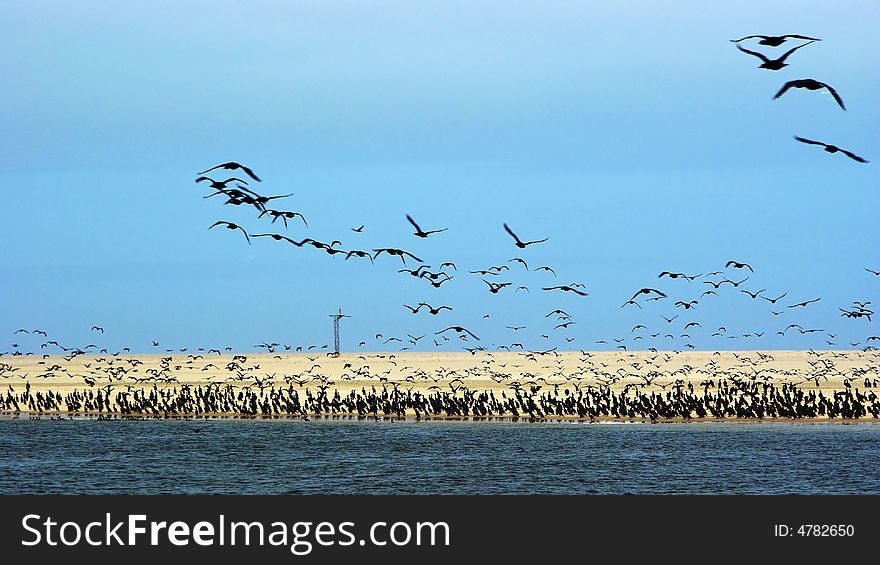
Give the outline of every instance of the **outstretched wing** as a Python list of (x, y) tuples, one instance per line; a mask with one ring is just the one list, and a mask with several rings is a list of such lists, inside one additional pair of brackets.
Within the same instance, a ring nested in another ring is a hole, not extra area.
[(769, 63), (770, 59), (758, 52), (749, 50), (743, 48), (738, 44), (735, 46), (741, 51), (759, 58), (765, 63)]
[(783, 95), (786, 91), (794, 86), (795, 86), (797, 81), (787, 81), (782, 87), (774, 96), (775, 97), (772, 98), (777, 99)]
[(760, 35), (751, 35), (743, 37), (737, 40), (730, 40), (731, 42), (738, 43), (745, 40), (750, 39), (759, 38), (764, 39), (768, 38), (768, 36)]
[(422, 231), (420, 227), (418, 225), (409, 214), (408, 215), (407, 213), (406, 218), (411, 225), (416, 229), (416, 231), (421, 233)]
[(794, 136), (794, 139), (800, 142), (808, 144), (819, 145), (824, 147), (828, 145), (822, 142), (800, 137), (798, 136)]
[(243, 165), (239, 165), (239, 168), (242, 170), (249, 176), (255, 180), (259, 182), (261, 182), (261, 178), (260, 180), (253, 171), (248, 167)]
[(521, 243), (521, 241), (518, 237), (509, 227), (505, 222), (503, 226), (505, 230), (508, 234), (512, 236), (517, 243)]
[(813, 42), (809, 40), (809, 42), (802, 44), (791, 49), (781, 56), (777, 61), (781, 63), (784, 62), (787, 57), (797, 50)]
[(790, 38), (806, 40), (815, 41), (820, 41), (822, 40), (818, 38), (814, 38), (806, 36), (794, 34), (787, 34), (780, 37), (786, 38)]
[(840, 151), (852, 159), (858, 162), (865, 163), (869, 162), (867, 160), (849, 151), (841, 149)]
[(841, 98), (835, 89), (829, 85), (823, 83), (823, 85), (831, 94), (842, 109), (846, 111), (845, 106)]

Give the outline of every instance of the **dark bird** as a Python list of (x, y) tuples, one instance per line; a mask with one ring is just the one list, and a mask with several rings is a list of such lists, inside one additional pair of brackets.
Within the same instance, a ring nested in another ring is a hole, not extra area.
[(406, 214), (406, 218), (416, 230), (414, 235), (421, 238), (427, 238), (431, 234), (435, 233), (439, 233), (447, 230), (448, 228), (439, 229), (435, 230), (423, 231), (410, 215)]
[(689, 281), (693, 281), (693, 280), (702, 275), (689, 276), (683, 273), (673, 273), (666, 271), (659, 273), (658, 278), (662, 278), (667, 275), (670, 279), (684, 278)]
[(101, 327), (96, 326), (92, 326), (91, 330), (98, 331), (103, 334), (104, 333), (104, 329)]
[(548, 266), (543, 266), (535, 269), (536, 273), (538, 271), (546, 271), (551, 273), (555, 276), (557, 276), (554, 270)]
[(512, 262), (516, 262), (520, 263), (524, 266), (526, 270), (530, 270), (526, 261), (520, 258), (514, 258), (506, 262), (508, 262), (508, 263)]
[(273, 217), (271, 223), (273, 223), (281, 217), (285, 227), (288, 227), (287, 220), (299, 217), (307, 228), (308, 224), (305, 218), (300, 212), (280, 211), (269, 209), (265, 209), (259, 214), (258, 218), (260, 218), (267, 213)]
[(679, 306), (683, 307), (687, 310), (692, 308), (698, 304), (699, 303), (695, 300), (689, 301), (691, 302), (678, 301), (675, 303), (675, 307), (679, 307)]
[(630, 301), (634, 300), (637, 297), (643, 294), (649, 294), (653, 293), (657, 295), (657, 297), (663, 298), (667, 298), (667, 295), (658, 290), (651, 288), (642, 288), (634, 294)]
[(391, 248), (381, 248), (372, 250), (376, 253), (373, 258), (378, 258), (379, 255), (384, 252), (390, 255), (400, 257), (403, 263), (405, 264), (405, 257), (407, 256), (418, 262), (423, 262), (422, 260), (410, 253), (399, 249)]
[(489, 291), (494, 294), (496, 294), (505, 287), (510, 285), (513, 283), (493, 283), (486, 280), (482, 279), (489, 287)]
[(811, 41), (791, 49), (778, 58), (776, 59), (771, 59), (758, 52), (745, 49), (738, 44), (735, 46), (741, 51), (757, 57), (761, 59), (762, 63), (759, 68), (770, 70), (779, 70), (787, 66), (786, 59), (797, 50), (813, 42)]
[(785, 92), (791, 88), (804, 88), (813, 91), (824, 88), (828, 90), (842, 109), (846, 110), (844, 103), (836, 91), (829, 85), (813, 79), (797, 79), (785, 83), (779, 91), (772, 98), (777, 99), (782, 96)]
[(195, 183), (199, 183), (203, 181), (207, 181), (211, 183), (209, 187), (219, 190), (227, 188), (227, 185), (232, 182), (236, 182), (240, 183), (247, 184), (247, 182), (241, 179), (237, 178), (230, 178), (223, 181), (217, 181), (206, 176), (202, 176), (195, 179)]
[(228, 170), (241, 170), (256, 181), (261, 182), (261, 180), (255, 175), (251, 169), (247, 167), (236, 162), (226, 162), (228, 163), (223, 163), (208, 169), (197, 174), (201, 175), (205, 174), (213, 170), (220, 168)]
[(748, 264), (731, 260), (726, 263), (725, 267), (728, 268), (732, 267), (738, 269), (747, 268), (750, 272), (754, 272), (752, 267)]
[(782, 295), (776, 298), (770, 298), (762, 296), (761, 298), (765, 300), (766, 300), (772, 304), (774, 304), (779, 300), (787, 296), (787, 292)]
[(442, 306), (435, 308), (426, 303), (420, 303), (419, 306), (423, 306), (427, 307), (431, 315), (437, 315), (443, 310), (447, 310), (452, 311), (453, 309), (448, 306)]
[(443, 268), (448, 266), (457, 271), (457, 269), (456, 265), (452, 262), (445, 262), (440, 265), (440, 270), (444, 269)]
[(509, 227), (505, 222), (503, 226), (505, 230), (515, 241), (516, 246), (521, 249), (525, 249), (527, 246), (547, 241), (550, 238), (546, 238), (534, 241), (522, 242), (518, 237)]
[(346, 255), (345, 260), (348, 260), (351, 256), (362, 258), (367, 258), (371, 260), (371, 264), (373, 262), (373, 258), (371, 254), (365, 251), (357, 250), (350, 250)]
[(278, 234), (267, 233), (265, 234), (252, 234), (252, 237), (270, 237), (277, 241), (283, 240), (288, 242), (292, 244), (297, 247), (302, 247), (303, 242), (297, 242), (285, 236)]
[(236, 224), (230, 222), (224, 221), (217, 221), (208, 228), (209, 230), (218, 225), (224, 225), (227, 229), (232, 230), (237, 230), (235, 229), (241, 230), (250, 245), (250, 238), (245, 230), (241, 227)]
[(365, 225), (361, 225), (360, 227), (356, 228), (351, 228), (352, 231), (358, 233), (359, 233), (363, 232)]
[(671, 318), (666, 318), (666, 317), (661, 315), (661, 319), (662, 318), (668, 323), (670, 323), (678, 317), (678, 315), (675, 316)]
[(567, 285), (560, 285), (558, 286), (549, 287), (545, 287), (542, 289), (546, 291), (559, 290), (567, 292), (572, 292), (581, 296), (588, 296), (588, 294), (584, 292)]
[(763, 289), (753, 293), (749, 291), (742, 289), (741, 288), (741, 292), (746, 294), (750, 296), (752, 299), (756, 299), (760, 293), (764, 292), (767, 289)]
[(869, 268), (865, 268), (866, 271), (873, 274), (877, 276), (880, 276), (880, 271), (876, 271)]
[(795, 34), (788, 34), (779, 36), (755, 35), (746, 36), (737, 40), (731, 40), (731, 42), (738, 43), (750, 39), (760, 38), (759, 45), (773, 47), (777, 47), (785, 43), (787, 39), (799, 39), (812, 42), (815, 41), (821, 41), (821, 39)]
[(845, 150), (833, 145), (822, 142), (796, 136), (794, 136), (794, 139), (805, 144), (818, 145), (824, 147), (824, 150), (829, 153), (835, 153), (839, 152), (860, 163), (867, 163), (867, 160), (849, 151)]
[(822, 299), (820, 298), (814, 299), (799, 303), (787, 306), (790, 308), (801, 307), (805, 307), (810, 304), (813, 303), (817, 302)]
[(403, 306), (408, 309), (413, 313), (411, 314), (416, 314), (419, 310), (421, 308), (422, 304), (420, 304), (416, 307), (415, 308), (405, 304)]
[(464, 334), (464, 333), (468, 334), (474, 338), (474, 339), (479, 340), (477, 336), (470, 331), (465, 328), (458, 326), (451, 326), (435, 333), (438, 335), (442, 334), (447, 331), (452, 330), (460, 334)]

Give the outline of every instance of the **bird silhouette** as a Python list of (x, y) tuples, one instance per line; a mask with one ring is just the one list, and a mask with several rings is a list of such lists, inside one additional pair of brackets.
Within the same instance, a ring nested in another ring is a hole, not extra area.
[(828, 90), (835, 100), (843, 110), (846, 110), (845, 106), (841, 98), (838, 94), (835, 89), (825, 83), (812, 79), (799, 79), (786, 82), (774, 96), (773, 98), (776, 99), (780, 98), (785, 92), (792, 88), (804, 88), (813, 91), (824, 88)]
[(779, 70), (787, 66), (786, 59), (797, 50), (813, 42), (811, 41), (795, 47), (794, 47), (776, 59), (771, 59), (758, 52), (745, 49), (738, 44), (736, 46), (738, 50), (757, 57), (761, 59), (762, 63), (759, 68), (770, 70)]
[(511, 229), (505, 222), (503, 226), (506, 232), (513, 237), (516, 246), (521, 249), (525, 249), (527, 246), (547, 241), (549, 238), (525, 242), (521, 241), (519, 238)]
[(484, 279), (482, 279), (489, 287), (489, 291), (494, 294), (496, 294), (505, 287), (509, 286), (513, 283), (493, 283)]
[(802, 307), (806, 307), (808, 305), (812, 303), (818, 302), (821, 298), (822, 297), (806, 301), (791, 305), (788, 306), (788, 308)]
[(829, 153), (835, 153), (839, 152), (860, 163), (867, 163), (867, 160), (849, 151), (840, 148), (836, 146), (819, 141), (812, 140), (794, 135), (794, 139), (805, 144), (818, 145), (824, 147), (824, 150)]
[(376, 253), (373, 257), (375, 260), (383, 252), (393, 256), (397, 256), (401, 258), (401, 259), (404, 264), (406, 263), (405, 258), (407, 256), (418, 262), (423, 262), (423, 261), (411, 253), (404, 251), (400, 249), (392, 248), (380, 248), (372, 250)]
[(227, 229), (232, 230), (241, 230), (249, 244), (251, 243), (250, 238), (245, 230), (240, 226), (231, 222), (225, 221), (217, 221), (207, 229), (211, 229), (219, 225), (224, 225)]
[(750, 39), (760, 38), (759, 45), (773, 47), (777, 47), (783, 44), (789, 39), (797, 39), (806, 40), (810, 42), (821, 41), (821, 39), (795, 34), (787, 34), (779, 36), (757, 35), (749, 35), (737, 40), (731, 40), (731, 42), (738, 43)]
[(426, 238), (430, 235), (435, 233), (439, 233), (447, 230), (448, 228), (439, 229), (435, 230), (423, 231), (420, 227), (413, 219), (408, 213), (406, 216), (406, 218), (411, 225), (416, 229), (415, 236), (422, 238)]
[(228, 170), (241, 170), (256, 181), (261, 182), (261, 181), (253, 172), (250, 168), (239, 163), (235, 162), (227, 162), (215, 166), (208, 169), (199, 173), (199, 175), (203, 175), (207, 173), (216, 169), (220, 168)]
[(559, 290), (567, 292), (572, 292), (581, 296), (588, 296), (588, 294), (575, 288), (572, 288), (572, 286), (564, 285), (558, 285), (560, 286), (545, 287), (542, 289), (546, 291)]

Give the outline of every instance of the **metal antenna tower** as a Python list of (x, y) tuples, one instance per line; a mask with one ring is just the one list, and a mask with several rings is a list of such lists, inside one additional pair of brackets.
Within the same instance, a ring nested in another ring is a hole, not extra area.
[(342, 318), (347, 318), (352, 316), (347, 315), (343, 315), (341, 306), (336, 314), (331, 314), (330, 316), (333, 320), (334, 344), (334, 356), (338, 356), (340, 353), (340, 322)]

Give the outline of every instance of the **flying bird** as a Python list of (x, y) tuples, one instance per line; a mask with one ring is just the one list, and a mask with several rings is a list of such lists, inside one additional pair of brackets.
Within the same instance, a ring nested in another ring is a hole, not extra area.
[(414, 235), (421, 238), (426, 238), (430, 235), (434, 233), (439, 233), (447, 230), (448, 228), (439, 229), (435, 230), (423, 231), (417, 223), (413, 219), (408, 213), (406, 218), (409, 222), (416, 230)]
[(771, 59), (758, 52), (745, 49), (738, 44), (736, 46), (738, 50), (757, 57), (761, 59), (762, 63), (759, 68), (770, 70), (779, 70), (789, 65), (785, 61), (793, 52), (813, 42), (811, 41), (795, 47), (791, 49), (778, 58), (776, 59)]
[(503, 226), (506, 232), (513, 237), (516, 246), (521, 249), (525, 249), (527, 246), (547, 241), (550, 238), (546, 238), (534, 241), (522, 242), (519, 238), (511, 229), (505, 222)]
[(241, 230), (250, 245), (250, 238), (247, 233), (242, 227), (230, 222), (226, 221), (217, 221), (207, 229), (211, 229), (219, 225), (224, 225), (227, 229), (232, 230), (237, 230), (235, 229)]
[(787, 306), (790, 308), (801, 307), (805, 307), (810, 304), (813, 303), (817, 302), (822, 299), (820, 298), (822, 297), (818, 298), (799, 303)]
[(777, 99), (782, 96), (785, 92), (791, 88), (804, 88), (813, 91), (824, 88), (828, 90), (839, 105), (844, 110), (846, 110), (844, 103), (834, 88), (822, 82), (811, 79), (797, 79), (785, 83), (779, 91), (772, 98)]
[(794, 135), (794, 139), (805, 144), (818, 145), (824, 147), (824, 150), (829, 153), (835, 153), (839, 152), (860, 163), (867, 163), (867, 160), (849, 151), (840, 148), (836, 146), (819, 141), (812, 140)]
[(821, 41), (821, 39), (795, 34), (788, 34), (779, 36), (757, 35), (749, 35), (737, 40), (731, 40), (731, 42), (738, 43), (750, 39), (760, 38), (759, 45), (773, 47), (777, 47), (785, 43), (787, 39), (797, 39), (806, 40), (810, 42), (817, 41)]
[(581, 296), (588, 296), (588, 294), (584, 292), (567, 285), (560, 285), (558, 286), (549, 287), (545, 287), (542, 289), (546, 291), (559, 290), (567, 292), (572, 292)]
[(470, 331), (465, 328), (458, 326), (451, 326), (435, 333), (438, 335), (442, 334), (447, 331), (452, 330), (460, 334), (464, 334), (464, 333), (468, 334), (474, 338), (474, 339), (479, 340), (477, 336)]
[(384, 252), (390, 255), (396, 256), (400, 257), (403, 263), (405, 264), (405, 257), (407, 256), (413, 259), (418, 262), (423, 262), (422, 260), (410, 253), (399, 249), (391, 248), (381, 248), (372, 250), (376, 253), (373, 258), (378, 258), (379, 255)]
[(726, 263), (725, 267), (728, 268), (732, 267), (738, 269), (747, 268), (750, 272), (754, 272), (752, 267), (748, 264), (731, 260)]
[(261, 182), (261, 181), (253, 172), (250, 168), (239, 163), (235, 162), (227, 162), (215, 166), (197, 174), (203, 175), (213, 170), (220, 168), (228, 170), (241, 170), (256, 181)]

